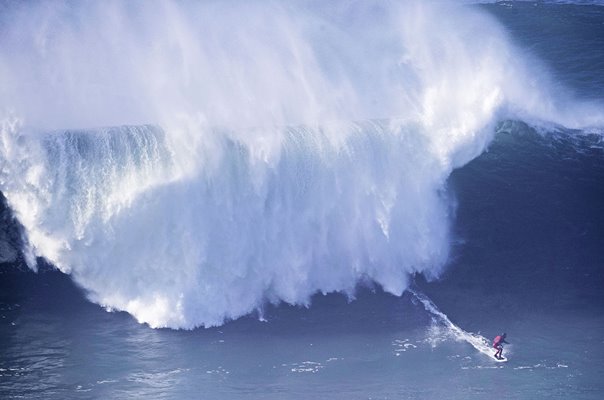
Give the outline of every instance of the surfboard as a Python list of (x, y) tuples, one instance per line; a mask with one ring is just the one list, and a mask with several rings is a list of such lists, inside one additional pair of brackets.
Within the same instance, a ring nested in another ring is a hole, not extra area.
[(498, 359), (493, 356), (491, 357), (497, 362), (506, 362), (509, 360), (505, 357), (500, 358), (502, 359)]

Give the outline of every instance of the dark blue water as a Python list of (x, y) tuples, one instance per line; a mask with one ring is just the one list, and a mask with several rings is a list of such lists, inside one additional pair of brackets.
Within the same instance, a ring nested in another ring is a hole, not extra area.
[(552, 4), (548, 2), (500, 2), (483, 7), (504, 23), (513, 40), (530, 54), (545, 62), (559, 86), (579, 94), (583, 97), (601, 99), (601, 94), (604, 87), (604, 79), (602, 72), (604, 68), (604, 53), (598, 50), (604, 47), (604, 27), (601, 22), (604, 17), (604, 8), (600, 5), (590, 5), (578, 6), (571, 4)]
[[(86, 300), (85, 293), (67, 276), (46, 265), (37, 273), (29, 272), (21, 260), (0, 265), (0, 398), (97, 399), (153, 398), (158, 399), (296, 399), (319, 398), (352, 399), (477, 399), (498, 397), (516, 399), (600, 399), (604, 393), (601, 369), (604, 359), (604, 143), (601, 135), (555, 128), (539, 130), (521, 121), (499, 121), (495, 138), (485, 153), (450, 175), (446, 189), (456, 205), (451, 258), (443, 276), (428, 283), (422, 275), (414, 276), (416, 288), (427, 295), (451, 321), (466, 331), (479, 333), (490, 339), (506, 330), (511, 345), (504, 349), (510, 361), (499, 365), (464, 341), (457, 340), (447, 328), (434, 319), (409, 292), (398, 298), (367, 282), (360, 284), (354, 299), (339, 294), (315, 295), (309, 308), (269, 304), (261, 311), (215, 328), (190, 330), (152, 329), (122, 312), (109, 312)], [(604, 91), (604, 7), (506, 2), (481, 6), (504, 23), (514, 41), (543, 61), (561, 84), (570, 88), (579, 96), (601, 99)], [(3, 205), (2, 222), (6, 238), (19, 247), (19, 227)]]

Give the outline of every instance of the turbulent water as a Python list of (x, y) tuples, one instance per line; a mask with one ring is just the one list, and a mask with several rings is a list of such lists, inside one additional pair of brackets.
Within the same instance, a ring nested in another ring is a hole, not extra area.
[[(604, 357), (601, 347), (604, 276), (604, 188), (604, 7), (596, 2), (498, 2), (490, 5), (461, 2), (111, 2), (0, 3), (0, 191), (2, 195), (0, 246), (3, 321), (0, 393), (8, 396), (189, 398), (202, 391), (210, 398), (307, 398), (312, 395), (340, 398), (482, 398), (493, 388), (483, 373), (492, 369), (514, 387), (511, 398), (599, 398), (604, 388), (594, 372)], [(514, 351), (507, 365), (493, 365), (482, 343), (502, 330), (507, 325)], [(151, 329), (215, 327), (191, 332)], [(455, 372), (449, 378), (433, 371), (446, 367)], [(345, 376), (364, 386), (340, 382)], [(95, 363), (82, 359), (91, 350)], [(49, 377), (34, 385), (38, 373)]]

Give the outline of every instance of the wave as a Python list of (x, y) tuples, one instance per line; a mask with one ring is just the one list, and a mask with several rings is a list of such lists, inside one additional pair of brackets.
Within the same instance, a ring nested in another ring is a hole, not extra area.
[(24, 229), (28, 264), (35, 269), (35, 256), (43, 256), (85, 289), (90, 299), (110, 309), (124, 310), (153, 327), (189, 328), (215, 325), (251, 312), (267, 301), (307, 305), (313, 293), (341, 291), (353, 296), (357, 283), (368, 280), (399, 296), (407, 287), (410, 275), (420, 273), (431, 279), (439, 276), (447, 262), (455, 202), (446, 186), (449, 174), (484, 151), (494, 134), (494, 127), (503, 117), (589, 130), (604, 126), (600, 104), (578, 101), (555, 89), (537, 62), (512, 45), (503, 27), (478, 9), (424, 2), (308, 3), (287, 5), (269, 2), (152, 3), (156, 7), (114, 2), (93, 4), (53, 3), (52, 7), (34, 3), (10, 5), (0, 18), (5, 34), (0, 36), (0, 109), (3, 113), (0, 135), (0, 189)]

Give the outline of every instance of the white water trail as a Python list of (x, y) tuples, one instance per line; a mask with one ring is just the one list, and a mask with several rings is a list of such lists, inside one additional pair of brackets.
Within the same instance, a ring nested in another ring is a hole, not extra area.
[(492, 359), (494, 358), (495, 351), (491, 345), (489, 340), (483, 336), (479, 334), (465, 331), (450, 320), (447, 315), (440, 311), (436, 305), (424, 294), (412, 289), (407, 289), (423, 306), (431, 315), (434, 321), (445, 328), (447, 331), (455, 340), (465, 342), (471, 345), (476, 350)]

